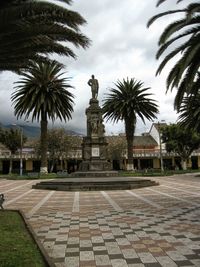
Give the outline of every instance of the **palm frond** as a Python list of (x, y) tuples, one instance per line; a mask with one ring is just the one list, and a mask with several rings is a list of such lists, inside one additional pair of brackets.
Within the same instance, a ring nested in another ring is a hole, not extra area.
[[(157, 5), (157, 7), (166, 1), (168, 0), (159, 0), (157, 3), (156, 7)], [(177, 3), (179, 3), (183, 1), (184, 0), (177, 0)]]
[(179, 10), (172, 10), (161, 13), (158, 14), (154, 16), (148, 21), (147, 26), (148, 27), (150, 27), (152, 23), (153, 23), (158, 19), (164, 16), (177, 13), (183, 13), (187, 10), (181, 9), (177, 9)]
[(198, 27), (194, 27), (191, 29), (187, 30), (183, 33), (173, 38), (172, 38), (168, 41), (163, 44), (162, 44), (157, 52), (156, 57), (157, 59), (166, 51), (168, 47), (176, 41), (183, 37), (185, 37), (189, 35), (193, 35), (198, 34), (200, 30), (200, 26), (196, 26)]
[[(159, 44), (159, 48), (155, 58), (159, 59), (165, 53), (164, 57), (159, 65), (157, 70), (156, 75), (160, 74), (165, 66), (171, 59), (178, 58), (169, 72), (166, 83), (167, 87), (166, 93), (170, 89), (177, 89), (177, 94), (175, 98), (174, 106), (178, 111), (181, 105), (181, 102), (185, 96), (189, 96), (191, 94), (196, 94), (198, 90), (198, 86), (194, 86), (197, 74), (200, 68), (200, 2), (194, 2), (189, 4), (183, 9), (172, 10), (160, 13), (149, 20), (150, 24), (160, 17), (167, 15), (178, 13), (183, 13), (184, 16), (182, 18), (171, 23), (166, 27), (160, 37)], [(156, 4), (158, 5), (162, 4), (166, 0), (161, 0)], [(176, 2), (178, 3), (182, 1), (181, 0)]]
[[(18, 71), (27, 64), (29, 65), (29, 61), (35, 58), (40, 58), (48, 57), (50, 53), (55, 53), (75, 58), (76, 56), (72, 49), (68, 44), (69, 43), (79, 48), (87, 48), (91, 41), (84, 35), (80, 31), (79, 27), (86, 23), (85, 19), (78, 13), (70, 10), (63, 6), (59, 5), (56, 2), (24, 0), (20, 1), (9, 0), (6, 2), (1, 0), (0, 9), (0, 69), (4, 71), (4, 69), (13, 71), (14, 70)], [(71, 4), (71, 1), (59, 0), (64, 3)]]

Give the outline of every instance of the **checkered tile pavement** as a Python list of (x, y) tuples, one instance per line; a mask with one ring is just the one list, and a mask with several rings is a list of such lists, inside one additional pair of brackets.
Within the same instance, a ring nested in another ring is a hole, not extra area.
[(0, 191), (6, 196), (5, 208), (20, 209), (24, 212), (39, 239), (57, 267), (128, 267), (147, 267), (200, 266), (200, 178), (190, 175), (154, 178), (161, 184), (159, 186), (140, 189), (119, 191), (61, 192), (55, 191), (35, 190), (31, 188), (35, 181), (14, 181), (0, 180)]

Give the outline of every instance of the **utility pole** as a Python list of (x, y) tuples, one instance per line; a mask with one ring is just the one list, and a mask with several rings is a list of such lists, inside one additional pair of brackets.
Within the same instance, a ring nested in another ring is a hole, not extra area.
[(20, 176), (24, 175), (23, 174), (23, 161), (22, 156), (23, 142), (23, 128), (19, 126), (20, 128)]

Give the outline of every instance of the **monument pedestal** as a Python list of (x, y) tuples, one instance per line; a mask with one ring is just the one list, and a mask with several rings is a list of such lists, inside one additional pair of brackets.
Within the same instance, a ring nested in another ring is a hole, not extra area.
[(106, 161), (98, 160), (94, 161), (96, 160), (93, 160), (89, 161), (83, 161), (81, 164), (81, 166), (79, 170), (84, 171), (109, 171), (111, 170), (110, 165), (110, 163)]

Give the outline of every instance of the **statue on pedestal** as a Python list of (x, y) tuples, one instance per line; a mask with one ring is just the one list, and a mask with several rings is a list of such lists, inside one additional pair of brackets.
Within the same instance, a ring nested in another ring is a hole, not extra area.
[(105, 137), (105, 128), (103, 122), (103, 113), (102, 109), (99, 105), (98, 97), (99, 85), (98, 81), (93, 74), (87, 83), (91, 87), (92, 97), (89, 102), (89, 106), (86, 110), (87, 122), (87, 136), (83, 137), (82, 150), (83, 160), (80, 166), (80, 171), (92, 171), (96, 172), (105, 171), (110, 171), (112, 167), (110, 162), (108, 161), (107, 154), (107, 146), (108, 144)]
[(92, 74), (91, 79), (89, 79), (88, 84), (91, 88), (92, 95), (92, 99), (97, 99), (99, 86), (97, 78), (96, 80), (94, 74), (93, 76)]

